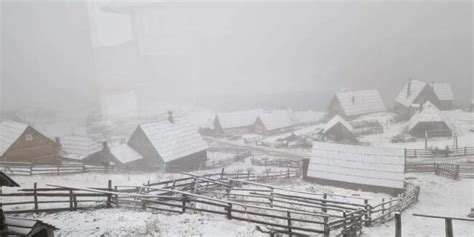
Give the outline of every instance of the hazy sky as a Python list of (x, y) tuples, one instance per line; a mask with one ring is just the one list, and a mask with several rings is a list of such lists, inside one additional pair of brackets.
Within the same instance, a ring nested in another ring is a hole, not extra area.
[[(410, 78), (427, 81), (451, 82), (457, 98), (465, 102), (472, 97), (473, 81), (472, 1), (350, 1), (252, 2), (205, 3), (193, 1), (182, 1), (178, 3), (166, 3), (147, 7), (146, 14), (152, 15), (152, 24), (145, 26), (153, 29), (144, 43), (151, 55), (121, 53), (127, 47), (137, 47), (136, 42), (129, 42), (134, 38), (130, 15), (105, 12), (101, 8), (109, 2), (89, 2), (89, 20), (84, 18), (79, 19), (90, 25), (90, 42), (96, 46), (107, 46), (107, 52), (111, 51), (120, 57), (108, 61), (107, 75), (115, 75), (105, 79), (110, 86), (117, 77), (125, 77), (129, 84), (146, 83), (155, 92), (170, 100), (186, 97), (196, 101), (203, 97), (222, 95), (245, 95), (249, 96), (294, 93), (301, 91), (325, 95), (321, 97), (313, 96), (308, 100), (329, 100), (329, 94), (339, 89), (379, 88), (389, 106), (405, 82)], [(17, 57), (14, 50), (9, 50), (8, 61), (2, 60), (2, 66), (10, 70), (8, 74), (2, 73), (2, 80), (30, 80), (24, 77), (17, 77), (21, 60), (10, 60)], [(61, 47), (70, 48), (68, 53), (62, 56), (67, 59), (74, 56), (77, 48), (68, 41), (57, 40), (64, 31), (60, 30), (49, 36)], [(2, 39), (16, 29), (19, 19), (11, 20), (8, 14), (2, 14), (2, 21), (11, 30), (2, 32)], [(21, 47), (13, 40), (2, 43), (4, 48)], [(96, 74), (95, 82), (103, 80), (106, 76)], [(8, 90), (15, 90), (19, 83), (14, 83)], [(95, 70), (98, 68), (87, 66), (83, 70)], [(61, 94), (61, 90), (51, 89), (50, 92)], [(50, 3), (50, 10), (55, 12), (54, 3)], [(68, 28), (68, 21), (61, 26)], [(313, 105), (318, 103), (308, 103), (308, 108)], [(104, 51), (96, 48), (95, 53)], [(72, 21), (69, 27), (75, 29)], [(45, 63), (44, 67), (54, 67)], [(52, 83), (58, 78), (49, 79)], [(41, 79), (41, 73), (36, 76)]]

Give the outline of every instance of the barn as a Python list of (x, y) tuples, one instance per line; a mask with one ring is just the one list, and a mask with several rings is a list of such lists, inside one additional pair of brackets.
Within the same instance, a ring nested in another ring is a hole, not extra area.
[(219, 135), (229, 136), (236, 135), (246, 134), (254, 132), (254, 125), (258, 115), (263, 112), (259, 110), (248, 110), (246, 111), (238, 111), (223, 113), (216, 114), (213, 124), (216, 132)]
[(404, 150), (397, 148), (386, 148), (363, 146), (347, 145), (328, 143), (313, 143), (313, 148), (310, 158), (304, 160), (303, 171), (303, 179), (307, 181), (314, 182), (319, 184), (372, 192), (383, 192), (394, 196), (403, 192), (404, 184), (404, 169), (405, 165)]
[(143, 156), (132, 148), (127, 144), (120, 144), (122, 145), (112, 146), (110, 148), (110, 160), (117, 166), (134, 169), (139, 169), (146, 170), (147, 168), (147, 164)]
[(129, 141), (128, 145), (142, 155), (150, 167), (164, 167), (165, 171), (170, 172), (186, 171), (199, 169), (206, 162), (208, 146), (204, 140), (200, 135), (197, 128), (184, 118), (175, 118), (170, 114), (169, 118), (157, 122), (141, 124), (136, 128)]
[(453, 109), (454, 102), (455, 98), (454, 97), (454, 93), (452, 92), (451, 85), (448, 83), (433, 83), (432, 86), (437, 97), (438, 97), (439, 101), (439, 109), (444, 110), (449, 110)]
[(276, 111), (270, 111), (260, 114), (255, 122), (255, 133), (263, 135), (270, 135), (287, 132), (291, 131), (297, 123), (296, 119), (292, 111), (282, 110)]
[(352, 119), (362, 115), (386, 111), (386, 109), (383, 101), (378, 90), (359, 90), (357, 91), (344, 91), (336, 93), (336, 94), (331, 101), (329, 107), (329, 115), (339, 115), (347, 119)]
[(351, 142), (356, 141), (354, 130), (351, 124), (338, 115), (335, 115), (330, 121), (326, 123), (322, 132), (326, 137), (332, 140), (337, 141), (347, 141)]
[(427, 131), (429, 136), (451, 136), (453, 131), (453, 126), (449, 121), (431, 102), (427, 101), (420, 107), (418, 112), (413, 115), (409, 122), (408, 129), (409, 134), (416, 137), (425, 137)]
[(75, 161), (84, 163), (89, 164), (101, 164), (106, 161), (106, 157), (104, 155), (104, 144), (88, 136), (73, 135), (57, 138), (57, 142), (60, 146), (60, 151), (59, 156), (61, 160), (68, 161)]
[(398, 95), (395, 100), (394, 109), (397, 114), (403, 119), (409, 119), (416, 111), (418, 106), (426, 101), (430, 101), (432, 103), (436, 106), (439, 106), (440, 104), (439, 100), (432, 87), (428, 84), (424, 82), (410, 79)]
[(2, 121), (0, 124), (0, 156), (3, 161), (20, 162), (43, 163), (55, 163), (59, 161), (57, 156), (58, 150), (57, 144), (52, 140), (41, 133), (32, 127), (26, 124), (10, 121)]

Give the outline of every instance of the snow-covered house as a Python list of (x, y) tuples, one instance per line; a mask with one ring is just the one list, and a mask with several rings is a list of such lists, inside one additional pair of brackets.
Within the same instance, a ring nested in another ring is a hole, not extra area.
[(379, 90), (359, 90), (357, 91), (344, 91), (336, 93), (336, 94), (330, 103), (329, 110), (329, 115), (339, 115), (347, 119), (351, 119), (362, 115), (386, 111), (385, 105), (378, 91)]
[(322, 143), (314, 142), (311, 155), (309, 159), (305, 159), (303, 163), (303, 179), (307, 181), (314, 182), (319, 184), (372, 192), (384, 192), (394, 196), (403, 192), (404, 184), (404, 169), (405, 165), (404, 150), (397, 148), (384, 148), (364, 146), (346, 145), (330, 143)]
[(213, 124), (214, 124), (214, 128), (217, 134), (222, 135), (233, 135), (250, 133), (254, 133), (254, 125), (258, 115), (263, 112), (260, 110), (249, 110), (245, 111), (238, 111), (223, 113), (216, 114)]
[(398, 95), (395, 100), (394, 109), (396, 113), (400, 115), (404, 119), (409, 119), (422, 103), (429, 101), (436, 106), (439, 106), (439, 100), (432, 87), (427, 83), (421, 81), (415, 80), (410, 79)]
[(110, 157), (112, 161), (115, 165), (122, 166), (132, 168), (146, 168), (146, 163), (143, 156), (132, 148), (127, 144), (120, 144), (122, 145), (112, 146), (110, 148)]
[(108, 161), (106, 152), (107, 150), (103, 143), (92, 138), (88, 136), (78, 135), (70, 135), (57, 138), (57, 143), (60, 144), (60, 151), (59, 156), (62, 160), (71, 161), (75, 161), (90, 164), (102, 164)]
[(142, 124), (138, 125), (127, 144), (142, 155), (150, 167), (165, 167), (165, 171), (175, 171), (196, 170), (206, 163), (208, 146), (199, 133), (197, 128), (184, 118), (175, 118), (170, 114), (169, 118), (157, 122)]
[(26, 124), (10, 121), (2, 121), (0, 124), (0, 156), (3, 161), (21, 162), (44, 163), (53, 163), (58, 161), (57, 155), (58, 149), (55, 142), (32, 127)]
[(353, 129), (352, 125), (340, 116), (336, 114), (330, 121), (326, 123), (322, 132), (323, 135), (335, 141), (355, 141), (354, 129)]
[(427, 101), (420, 107), (418, 112), (413, 115), (408, 124), (408, 132), (412, 135), (418, 137), (425, 137), (425, 133), (429, 132), (428, 136), (451, 136), (453, 131), (453, 127), (449, 120), (434, 106), (431, 102)]
[(435, 93), (439, 100), (439, 109), (444, 110), (450, 110), (453, 108), (454, 100), (455, 100), (454, 95), (452, 91), (451, 86), (449, 83), (440, 83), (436, 82), (432, 84)]
[(254, 125), (256, 133), (264, 135), (270, 135), (285, 132), (291, 131), (294, 126), (297, 125), (297, 122), (293, 112), (285, 110), (279, 110), (277, 111), (270, 111), (261, 113), (257, 118)]

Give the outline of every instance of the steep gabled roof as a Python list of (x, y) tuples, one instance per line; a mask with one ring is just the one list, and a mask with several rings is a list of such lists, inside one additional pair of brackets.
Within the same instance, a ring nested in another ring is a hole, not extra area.
[(352, 133), (354, 133), (354, 130), (351, 124), (345, 120), (340, 116), (339, 115), (335, 115), (330, 121), (326, 123), (323, 130), (323, 134), (327, 133), (329, 130), (338, 124), (340, 124), (345, 127), (348, 128), (346, 129)]
[(70, 136), (65, 136), (60, 138), (60, 140), (62, 147), (61, 157), (72, 159), (81, 160), (92, 154), (93, 154), (102, 150), (103, 146), (100, 142), (95, 140), (90, 137), (86, 136), (80, 136), (72, 135)]
[(110, 151), (113, 156), (119, 161), (123, 164), (125, 164), (138, 160), (145, 158), (127, 144), (123, 144), (116, 146), (110, 147)]
[(410, 130), (415, 127), (418, 123), (427, 122), (443, 122), (451, 129), (453, 129), (453, 127), (449, 120), (440, 112), (438, 108), (429, 101), (428, 101), (423, 104), (423, 107), (421, 113), (420, 111), (416, 113), (412, 116), (412, 117), (409, 122), (409, 130)]
[(277, 111), (272, 111), (263, 113), (259, 115), (260, 120), (263, 124), (267, 130), (271, 131), (272, 130), (290, 127), (296, 125), (296, 120), (294, 115), (292, 111), (283, 110), (279, 110)]
[(166, 163), (201, 151), (207, 150), (208, 146), (199, 133), (197, 128), (184, 118), (175, 118), (173, 124), (168, 119), (157, 122), (139, 125), (155, 149)]
[(441, 102), (442, 101), (453, 101), (454, 99), (454, 95), (452, 91), (451, 86), (449, 83), (433, 83), (433, 88), (435, 93)]
[(0, 156), (2, 156), (9, 148), (25, 131), (28, 127), (28, 125), (26, 124), (10, 121), (4, 121), (0, 122)]
[(408, 87), (410, 83), (410, 82), (408, 82), (397, 96), (395, 101), (405, 106), (405, 107), (409, 107), (427, 85), (427, 83), (421, 81), (415, 80), (411, 80), (410, 90), (410, 93), (408, 93)]
[(255, 122), (259, 114), (260, 114), (264, 111), (261, 110), (249, 110), (245, 111), (237, 111), (225, 113), (222, 113), (216, 114), (216, 118), (217, 118), (222, 128), (222, 129), (235, 128), (252, 126)]
[(372, 113), (381, 112), (386, 110), (384, 103), (378, 91), (379, 90), (360, 90), (356, 91), (351, 91), (337, 92), (336, 96), (346, 116), (354, 116)]

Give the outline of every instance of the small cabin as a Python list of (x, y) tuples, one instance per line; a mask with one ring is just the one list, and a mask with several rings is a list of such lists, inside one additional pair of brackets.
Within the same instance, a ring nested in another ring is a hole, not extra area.
[(386, 109), (383, 101), (378, 90), (360, 90), (356, 91), (348, 91), (338, 92), (333, 98), (330, 103), (329, 110), (329, 115), (333, 116), (338, 115), (346, 119), (352, 119), (364, 115), (373, 113), (384, 112), (386, 111)]
[(122, 145), (112, 146), (110, 148), (110, 160), (117, 166), (134, 169), (143, 169), (143, 170), (147, 169), (147, 164), (145, 161), (143, 156), (127, 144), (120, 144)]
[(58, 163), (58, 148), (55, 142), (32, 127), (26, 124), (10, 121), (2, 121), (0, 124), (0, 156), (2, 161), (19, 162), (44, 163)]
[(9, 233), (8, 237), (9, 236), (14, 236), (37, 237), (54, 237), (54, 231), (59, 230), (55, 226), (45, 223), (39, 220), (23, 218), (13, 217), (6, 217), (4, 223)]
[(151, 167), (159, 167), (168, 172), (176, 172), (197, 170), (204, 166), (207, 159), (207, 154), (208, 146), (201, 135), (198, 133), (198, 129), (185, 118), (174, 118), (171, 113), (168, 118), (157, 122), (147, 123), (138, 125), (136, 129), (129, 140), (128, 145), (144, 157), (145, 161)]
[(255, 133), (263, 135), (271, 135), (288, 132), (292, 131), (294, 127), (297, 123), (296, 119), (292, 111), (281, 110), (279, 111), (271, 111), (260, 114), (255, 122)]
[(213, 123), (215, 131), (217, 135), (228, 136), (247, 134), (254, 132), (254, 125), (256, 120), (258, 116), (262, 111), (258, 110), (251, 110), (247, 111), (238, 111), (223, 113), (216, 114), (215, 118)]
[(432, 86), (437, 97), (438, 97), (439, 101), (439, 109), (442, 110), (452, 110), (454, 105), (455, 98), (454, 97), (454, 93), (452, 92), (451, 85), (448, 83), (433, 83)]
[(56, 139), (56, 140), (60, 147), (60, 151), (59, 156), (63, 161), (74, 161), (83, 163), (88, 164), (102, 164), (107, 161), (104, 156), (104, 144), (88, 136), (70, 135), (72, 136), (64, 136)]
[(420, 106), (419, 111), (413, 115), (409, 122), (408, 129), (409, 134), (413, 136), (422, 138), (427, 135), (431, 137), (434, 136), (451, 136), (453, 131), (453, 127), (449, 121), (431, 102), (428, 101)]
[(334, 141), (347, 141), (352, 142), (356, 141), (355, 132), (354, 134), (354, 129), (351, 124), (344, 119), (340, 116), (336, 114), (330, 121), (326, 123), (322, 132), (323, 135), (330, 139)]
[(394, 109), (396, 113), (400, 116), (400, 118), (408, 120), (418, 109), (419, 105), (427, 101), (429, 101), (436, 106), (439, 106), (440, 104), (438, 97), (435, 93), (433, 87), (426, 83), (421, 81), (415, 80), (410, 79), (398, 95), (395, 100)]

